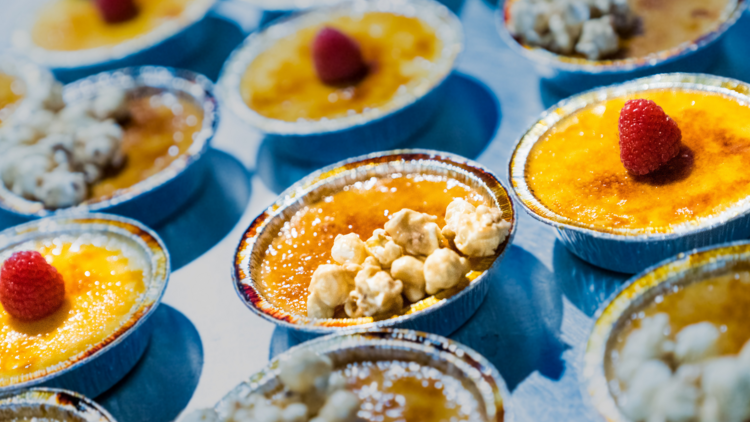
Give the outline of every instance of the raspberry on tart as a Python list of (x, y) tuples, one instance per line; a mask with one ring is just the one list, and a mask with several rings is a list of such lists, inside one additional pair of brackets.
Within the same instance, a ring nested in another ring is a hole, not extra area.
[(52, 314), (62, 305), (65, 295), (65, 287), (62, 276), (58, 272), (56, 268), (49, 264), (38, 251), (21, 251), (15, 253), (3, 263), (0, 273), (0, 301), (7, 312), (15, 318), (26, 321), (36, 321)]
[(368, 67), (363, 58), (360, 47), (355, 40), (340, 31), (330, 27), (325, 27), (318, 32), (313, 42), (313, 59), (316, 71), (321, 81), (328, 85), (354, 85), (368, 74)]
[(636, 175), (644, 175), (657, 170), (679, 154), (682, 135), (678, 125), (654, 101), (642, 99), (635, 99), (626, 102), (620, 113), (619, 124), (619, 140), (621, 161), (627, 170)]
[(102, 17), (107, 23), (112, 24), (121, 23), (132, 19), (138, 15), (138, 9), (133, 0), (96, 0), (95, 3)]

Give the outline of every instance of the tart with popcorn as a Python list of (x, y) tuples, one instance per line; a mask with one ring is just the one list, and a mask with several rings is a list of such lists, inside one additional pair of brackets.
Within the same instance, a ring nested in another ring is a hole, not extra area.
[(25, 207), (36, 210), (52, 210), (105, 201), (158, 173), (187, 152), (203, 127), (203, 110), (193, 101), (166, 91), (152, 90), (127, 90), (115, 87), (100, 89), (93, 98), (83, 99), (66, 104), (62, 98), (62, 85), (52, 83), (46, 96), (28, 113), (12, 115), (0, 128), (0, 149), (3, 153), (0, 163), (0, 175), (5, 190), (20, 200), (31, 202)]
[(558, 54), (592, 60), (642, 58), (692, 42), (717, 29), (729, 18), (738, 6), (737, 0), (665, 0), (661, 1), (629, 0), (513, 0), (506, 2), (506, 24), (510, 33), (524, 46), (543, 48)]

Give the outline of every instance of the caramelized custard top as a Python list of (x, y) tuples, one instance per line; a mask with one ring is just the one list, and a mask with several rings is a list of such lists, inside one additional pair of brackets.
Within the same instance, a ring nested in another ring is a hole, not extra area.
[(0, 72), (0, 125), (10, 116), (15, 109), (19, 101), (24, 97), (25, 89), (24, 83), (12, 76)]
[(53, 0), (40, 11), (31, 33), (35, 44), (48, 50), (73, 51), (113, 46), (149, 33), (164, 23), (177, 20), (192, 0), (134, 0), (140, 13), (133, 19), (119, 24), (109, 24), (103, 20), (93, 0)]
[(484, 421), (478, 401), (457, 378), (445, 374), (437, 369), (414, 362), (392, 361), (353, 363), (338, 371), (347, 381), (347, 389), (357, 394), (363, 404), (357, 416), (366, 421), (381, 422), (419, 421), (424, 422), (439, 422)]
[[(264, 298), (276, 307), (295, 314), (306, 315), (308, 290), (312, 275), (319, 265), (333, 262), (330, 253), (335, 237), (339, 234), (357, 233), (363, 241), (369, 239), (375, 229), (382, 228), (392, 214), (406, 208), (437, 216), (437, 224), (442, 228), (445, 224), (444, 217), (446, 208), (454, 198), (462, 198), (476, 205), (484, 203), (483, 197), (468, 186), (447, 177), (412, 174), (394, 174), (380, 179), (375, 178), (353, 184), (315, 204), (302, 208), (284, 225), (265, 252), (261, 266), (258, 287)], [(336, 316), (347, 317), (342, 309)]]
[(718, 28), (723, 22), (725, 9), (731, 4), (735, 4), (737, 0), (628, 0), (633, 13), (641, 19), (642, 27), (638, 34), (625, 40), (623, 55), (627, 58), (643, 57), (650, 54), (671, 49), (676, 47), (683, 43), (693, 41)]
[(124, 126), (124, 135), (121, 149), (126, 158), (124, 167), (91, 187), (91, 198), (95, 201), (104, 200), (114, 195), (119, 190), (128, 188), (162, 171), (178, 158), (186, 153), (202, 128), (203, 120), (203, 110), (192, 101), (167, 93), (160, 94), (132, 99), (128, 101), (131, 118)]
[[(525, 176), (531, 192), (545, 207), (559, 215), (596, 230), (633, 229), (642, 232), (670, 232), (677, 225), (713, 216), (750, 196), (750, 175), (744, 170), (750, 158), (750, 106), (720, 93), (659, 89), (640, 93), (595, 104), (573, 114), (552, 127), (533, 147), (527, 160)], [(655, 101), (676, 121), (681, 130), (683, 147), (679, 156), (657, 172), (644, 176), (632, 176), (620, 162), (618, 124), (620, 111), (627, 99), (643, 98)]]
[[(339, 17), (320, 25), (305, 28), (281, 40), (260, 55), (251, 63), (242, 79), (240, 87), (242, 98), (251, 109), (263, 116), (274, 119), (292, 122), (302, 119), (317, 120), (324, 118), (332, 119), (360, 113), (366, 109), (385, 106), (396, 95), (424, 81), (429, 74), (432, 63), (439, 55), (442, 49), (442, 43), (432, 28), (418, 19), (389, 13), (369, 12), (357, 17)], [(326, 26), (333, 27), (352, 37), (359, 43), (365, 61), (370, 64), (370, 72), (357, 86), (343, 87), (334, 87), (323, 84), (317, 76), (312, 59), (312, 43), (319, 30)]]
[(133, 252), (126, 253), (98, 235), (90, 244), (58, 239), (46, 241), (35, 247), (61, 275), (65, 283), (65, 300), (61, 308), (51, 315), (39, 321), (23, 322), (12, 317), (0, 307), (0, 386), (7, 385), (63, 362), (90, 349), (111, 335), (133, 316), (134, 308), (139, 302), (146, 289), (142, 266), (131, 259)]

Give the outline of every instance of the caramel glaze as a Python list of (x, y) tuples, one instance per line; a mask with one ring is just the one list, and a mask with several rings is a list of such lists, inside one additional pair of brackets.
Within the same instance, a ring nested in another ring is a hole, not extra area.
[[(526, 178), (529, 188), (545, 207), (578, 223), (600, 230), (623, 228), (652, 232), (670, 232), (673, 226), (715, 215), (750, 195), (750, 177), (744, 169), (750, 160), (750, 128), (744, 123), (750, 120), (750, 107), (722, 94), (681, 90), (654, 90), (595, 104), (570, 116), (554, 126), (534, 146), (527, 161)], [(620, 160), (618, 124), (620, 111), (627, 99), (643, 98), (655, 101), (676, 121), (681, 130), (683, 146), (680, 155), (663, 168), (647, 176), (634, 176), (627, 172)]]
[(627, 58), (643, 57), (650, 54), (671, 49), (683, 43), (695, 40), (717, 28), (722, 23), (723, 13), (728, 6), (734, 0), (630, 0), (629, 3), (634, 13), (641, 20), (641, 27), (635, 36), (624, 40), (621, 56)]
[[(259, 291), (273, 305), (288, 312), (303, 315), (307, 314), (308, 287), (313, 273), (320, 264), (332, 263), (330, 252), (335, 238), (339, 234), (357, 233), (362, 240), (367, 240), (375, 229), (382, 228), (392, 214), (406, 208), (437, 216), (437, 224), (442, 228), (445, 224), (444, 217), (446, 208), (454, 198), (462, 198), (476, 205), (484, 203), (483, 197), (469, 187), (455, 180), (443, 177), (410, 174), (406, 175), (395, 174), (381, 179), (374, 178), (348, 186), (319, 202), (301, 209), (285, 224), (264, 254), (260, 270)], [(335, 317), (346, 317), (340, 309)]]
[[(676, 334), (686, 326), (702, 322), (709, 322), (720, 328), (721, 334), (718, 344), (720, 355), (736, 355), (750, 338), (750, 326), (747, 322), (750, 318), (750, 264), (739, 264), (727, 273), (710, 277), (702, 281), (692, 283), (660, 296), (661, 303), (653, 302), (646, 307), (641, 314), (628, 319), (625, 325), (615, 338), (614, 350), (621, 351), (633, 329), (640, 328), (642, 319), (660, 313), (665, 313), (669, 315), (672, 335)], [(614, 376), (609, 364), (608, 377), (613, 380)]]
[(39, 245), (37, 249), (60, 274), (65, 282), (65, 300), (61, 308), (49, 316), (37, 321), (29, 322), (17, 320), (8, 314), (0, 307), (0, 386), (8, 385), (14, 377), (28, 376), (65, 361), (89, 349), (109, 336), (131, 317), (135, 306), (146, 289), (143, 270), (132, 265), (122, 251), (91, 244), (72, 244), (56, 239)]
[(116, 24), (109, 24), (103, 20), (93, 0), (53, 0), (41, 10), (32, 29), (32, 39), (39, 46), (48, 50), (65, 51), (75, 51), (103, 47), (113, 46), (149, 33), (164, 23), (177, 20), (192, 0), (134, 0), (139, 12), (136, 17), (128, 21)]
[(442, 49), (442, 43), (432, 28), (415, 18), (380, 12), (369, 12), (360, 17), (338, 17), (324, 24), (341, 31), (355, 39), (359, 44), (365, 61), (370, 64), (370, 70), (365, 79), (353, 86), (329, 86), (322, 83), (318, 77), (314, 67), (311, 48), (314, 38), (324, 25), (305, 28), (288, 37), (278, 41), (273, 47), (262, 53), (251, 63), (242, 79), (240, 89), (242, 97), (249, 107), (263, 116), (280, 120), (294, 122), (300, 119), (317, 120), (324, 118), (330, 119), (360, 113), (367, 108), (374, 108), (386, 105), (400, 89), (406, 89), (423, 81), (430, 72), (430, 61), (434, 61)]
[(124, 126), (124, 134), (121, 150), (125, 157), (124, 166), (93, 186), (91, 190), (91, 197), (94, 202), (109, 198), (120, 190), (128, 188), (163, 170), (187, 152), (202, 127), (203, 111), (192, 101), (165, 93), (131, 99), (128, 103), (131, 118)]
[(380, 422), (401, 422), (405, 421), (438, 422), (483, 421), (478, 402), (470, 392), (463, 386), (461, 381), (436, 369), (413, 362), (391, 361), (353, 363), (338, 371), (347, 381), (347, 388), (357, 394), (362, 402), (362, 406), (358, 413), (358, 417), (365, 421)]

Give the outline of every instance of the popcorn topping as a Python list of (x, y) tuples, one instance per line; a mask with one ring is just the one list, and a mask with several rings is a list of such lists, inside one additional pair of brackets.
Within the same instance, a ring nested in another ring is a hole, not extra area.
[(637, 23), (626, 0), (518, 0), (511, 5), (508, 26), (509, 31), (523, 43), (527, 45), (542, 47), (556, 53), (567, 55), (579, 53), (591, 60), (598, 60), (616, 53), (619, 49), (620, 39), (629, 35), (634, 29)]
[(84, 201), (87, 196), (88, 187), (101, 179), (106, 168), (121, 166), (123, 160), (120, 151), (124, 130), (113, 119), (126, 117), (125, 91), (114, 88), (103, 89), (95, 99), (64, 106), (61, 96), (62, 88), (61, 84), (54, 84), (47, 93), (35, 101), (38, 107), (26, 116), (13, 115), (0, 129), (0, 176), (6, 188), (15, 194), (29, 200), (42, 202), (45, 207), (52, 209), (74, 206)]
[(344, 306), (344, 311), (350, 318), (369, 317), (386, 317), (399, 313), (404, 307), (405, 299), (412, 303), (416, 303), (425, 297), (453, 287), (459, 284), (470, 270), (469, 261), (450, 248), (442, 248), (445, 237), (453, 240), (461, 253), (471, 257), (491, 256), (510, 233), (510, 224), (502, 219), (502, 211), (482, 205), (476, 207), (461, 199), (455, 199), (446, 209), (446, 226), (441, 230), (436, 223), (437, 217), (406, 209), (396, 212), (385, 225), (385, 229), (375, 229), (371, 238), (364, 242), (354, 233), (336, 236), (331, 253), (333, 260), (342, 265), (324, 264), (319, 266), (314, 273), (309, 288), (310, 294), (307, 301), (307, 315), (311, 318), (333, 318), (339, 306)]
[(750, 353), (750, 341), (746, 343), (738, 356), (727, 356), (717, 357), (720, 332), (712, 323), (704, 322), (685, 327), (670, 340), (669, 317), (665, 314), (657, 314), (643, 320), (640, 328), (630, 334), (615, 367), (620, 383), (626, 387), (618, 400), (623, 413), (633, 421), (696, 422), (744, 422), (750, 418), (750, 363), (747, 358)]

